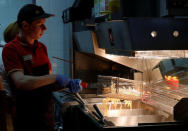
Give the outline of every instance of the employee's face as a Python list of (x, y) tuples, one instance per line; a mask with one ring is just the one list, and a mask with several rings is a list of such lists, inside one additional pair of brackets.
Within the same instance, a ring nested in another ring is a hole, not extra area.
[(41, 38), (41, 37), (46, 29), (45, 23), (46, 19), (45, 18), (41, 18), (41, 19), (36, 20), (32, 22), (29, 26), (28, 35), (30, 35), (31, 38), (36, 40)]

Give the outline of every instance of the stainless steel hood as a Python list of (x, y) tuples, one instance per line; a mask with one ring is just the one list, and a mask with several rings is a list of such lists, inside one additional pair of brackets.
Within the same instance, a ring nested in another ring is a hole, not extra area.
[(135, 52), (142, 51), (154, 51), (159, 52), (157, 51), (163, 52), (167, 51), (188, 50), (188, 30), (187, 32), (188, 26), (188, 18), (158, 18), (154, 17), (148, 18), (138, 17), (136, 18), (128, 18), (125, 20), (119, 20), (103, 22), (96, 25), (94, 31), (88, 30), (86, 31), (74, 32), (74, 38), (76, 41), (78, 47), (80, 52), (81, 51), (88, 53), (95, 53), (95, 49), (93, 42), (93, 36), (89, 33), (93, 32), (96, 36), (96, 41), (98, 48), (103, 49), (108, 54), (112, 54), (126, 56), (135, 56)]
[[(76, 44), (78, 51), (82, 52), (89, 53), (99, 56), (120, 64), (137, 70), (147, 74), (148, 70), (155, 73), (151, 75), (144, 75), (146, 76), (155, 77), (149, 80), (156, 80), (156, 76), (161, 79), (160, 73), (156, 73), (153, 69), (162, 59), (177, 58), (188, 58), (188, 50), (187, 52), (188, 46), (188, 31), (185, 30), (188, 29), (188, 19), (163, 18), (128, 18), (125, 20), (112, 21), (100, 23), (96, 25), (95, 30), (86, 30), (78, 32), (73, 32), (74, 40)], [(149, 78), (144, 78), (147, 82)]]

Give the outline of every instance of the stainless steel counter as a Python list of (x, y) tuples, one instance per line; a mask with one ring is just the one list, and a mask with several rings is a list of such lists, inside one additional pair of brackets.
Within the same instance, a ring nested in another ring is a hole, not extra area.
[(160, 110), (149, 105), (145, 104), (138, 100), (136, 101), (126, 101), (115, 103), (106, 103), (102, 102), (103, 98), (87, 98), (89, 99), (85, 99), (90, 103), (86, 106), (92, 111), (95, 111), (93, 107), (94, 102), (98, 107), (101, 112), (104, 116), (106, 120), (110, 121), (116, 125), (114, 126), (125, 126), (123, 127), (130, 126), (137, 126), (140, 124), (145, 124), (150, 123), (150, 124), (154, 123), (169, 122), (175, 122), (173, 118), (173, 115), (166, 112)]

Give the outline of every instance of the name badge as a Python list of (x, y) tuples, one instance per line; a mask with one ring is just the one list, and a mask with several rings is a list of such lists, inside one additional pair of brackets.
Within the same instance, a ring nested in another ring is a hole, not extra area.
[(31, 61), (32, 59), (32, 55), (30, 54), (28, 55), (23, 56), (23, 60), (26, 61)]

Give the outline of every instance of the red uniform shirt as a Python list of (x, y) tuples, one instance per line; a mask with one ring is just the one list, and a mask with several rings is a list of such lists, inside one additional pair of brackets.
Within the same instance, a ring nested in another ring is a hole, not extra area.
[[(35, 130), (40, 129), (44, 127), (51, 128), (53, 128), (53, 123), (52, 96), (52, 87), (48, 86), (40, 87), (36, 89), (27, 91), (25, 90), (21, 90), (17, 88), (15, 88), (14, 83), (10, 82), (14, 85), (12, 87), (11, 85), (12, 91), (12, 93), (15, 99), (16, 109), (16, 125), (18, 130), (21, 130), (26, 128), (30, 128), (31, 130)], [(6, 44), (4, 48), (3, 49), (2, 56), (5, 69), (8, 73), (9, 74), (14, 71), (19, 70), (23, 71), (24, 75), (40, 76), (49, 74), (49, 72), (51, 69), (51, 65), (48, 56), (46, 46), (41, 43), (37, 41), (36, 40), (33, 46), (32, 46), (22, 43), (19, 36), (17, 36), (14, 40)]]
[(36, 43), (32, 46), (27, 45), (21, 42), (20, 43), (20, 38), (17, 36), (14, 40), (7, 44), (5, 46), (3, 50), (2, 54), (5, 70), (9, 73), (16, 70), (23, 70), (25, 75), (35, 75), (34, 69), (38, 67), (39, 66), (44, 66), (42, 65), (48, 64), (48, 67), (50, 71), (51, 69), (51, 65), (49, 60), (48, 57), (46, 46), (41, 43), (37, 41), (34, 42)]

